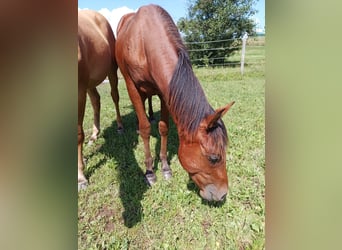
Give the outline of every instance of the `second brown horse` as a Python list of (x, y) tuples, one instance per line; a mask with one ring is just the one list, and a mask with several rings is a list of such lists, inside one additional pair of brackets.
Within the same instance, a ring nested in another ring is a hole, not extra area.
[(78, 190), (85, 188), (88, 182), (83, 171), (85, 166), (83, 160), (83, 146), (84, 138), (83, 121), (86, 103), (86, 95), (88, 92), (94, 111), (94, 119), (93, 132), (90, 140), (95, 141), (100, 131), (100, 96), (96, 88), (104, 79), (108, 76), (111, 87), (111, 94), (115, 106), (117, 117), (117, 122), (118, 132), (123, 130), (122, 121), (119, 110), (119, 101), (117, 69), (118, 67), (115, 58), (115, 37), (110, 25), (106, 18), (99, 13), (91, 10), (80, 10), (78, 13)]
[(182, 41), (177, 28), (169, 14), (159, 6), (154, 5), (142, 6), (136, 13), (131, 13), (123, 16), (119, 23), (117, 31), (116, 56), (118, 65), (125, 79), (128, 92), (138, 117), (140, 134), (143, 140), (144, 144), (146, 171), (145, 177), (151, 185), (157, 180), (153, 171), (153, 161), (150, 150), (149, 140), (151, 128), (145, 113), (144, 104), (145, 99), (153, 95), (159, 95), (161, 102), (161, 118), (158, 126), (161, 139), (160, 159), (162, 163), (162, 171), (165, 178), (171, 178), (171, 170), (167, 161), (167, 138), (169, 126), (169, 112), (177, 127), (179, 142), (178, 156), (181, 164), (199, 188), (201, 197), (207, 200), (223, 201), (228, 193), (228, 180), (226, 168), (226, 150), (228, 138), (225, 126), (221, 118), (229, 109), (234, 102), (215, 110), (209, 105), (202, 88), (193, 72), (188, 53)]

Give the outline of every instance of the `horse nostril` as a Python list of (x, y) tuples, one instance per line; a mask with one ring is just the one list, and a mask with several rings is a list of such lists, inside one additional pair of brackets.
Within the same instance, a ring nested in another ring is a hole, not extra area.
[(228, 193), (224, 194), (221, 198), (220, 201), (222, 201), (226, 198), (227, 194)]

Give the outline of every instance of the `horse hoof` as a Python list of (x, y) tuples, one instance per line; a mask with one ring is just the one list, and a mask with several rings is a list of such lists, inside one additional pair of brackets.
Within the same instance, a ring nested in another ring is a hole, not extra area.
[(118, 129), (117, 127), (117, 133), (119, 134), (123, 134), (124, 132), (124, 128), (123, 127), (119, 127)]
[(152, 171), (146, 171), (145, 176), (145, 180), (148, 185), (151, 186), (156, 183), (156, 176), (154, 172)]
[(86, 189), (88, 185), (88, 181), (84, 180), (86, 181), (79, 182), (78, 185), (78, 191), (80, 191)]
[(156, 119), (154, 117), (150, 117), (149, 120), (150, 123), (155, 124), (156, 123)]
[(166, 169), (168, 170), (162, 170), (163, 174), (165, 180), (167, 180), (171, 179), (172, 175), (172, 173), (171, 169)]

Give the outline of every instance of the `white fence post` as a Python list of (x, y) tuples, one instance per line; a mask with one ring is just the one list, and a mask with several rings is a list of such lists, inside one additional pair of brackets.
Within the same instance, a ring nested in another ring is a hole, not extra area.
[(241, 60), (241, 65), (240, 72), (241, 70), (241, 75), (243, 75), (244, 69), (244, 64), (245, 54), (245, 50), (246, 42), (248, 37), (248, 33), (246, 31), (245, 33), (241, 39), (242, 39), (242, 45)]

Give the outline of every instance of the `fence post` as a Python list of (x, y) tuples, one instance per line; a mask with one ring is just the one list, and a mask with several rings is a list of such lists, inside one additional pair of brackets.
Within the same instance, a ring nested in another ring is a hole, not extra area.
[(246, 42), (248, 37), (248, 33), (246, 31), (245, 33), (241, 39), (242, 39), (242, 45), (241, 60), (241, 65), (240, 72), (241, 70), (241, 75), (243, 75), (244, 69), (244, 64), (245, 54), (245, 50)]

